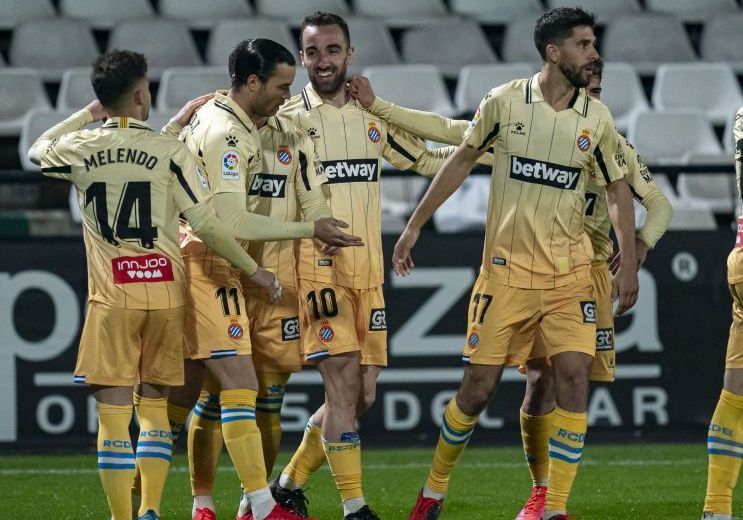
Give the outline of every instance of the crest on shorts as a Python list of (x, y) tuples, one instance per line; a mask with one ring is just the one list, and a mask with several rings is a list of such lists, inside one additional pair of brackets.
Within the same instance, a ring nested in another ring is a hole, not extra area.
[(319, 335), (320, 340), (324, 342), (324, 343), (328, 343), (334, 339), (334, 332), (332, 328), (327, 321), (324, 321), (322, 327), (320, 328)]
[(229, 325), (227, 330), (228, 334), (232, 339), (237, 340), (242, 338), (244, 334), (244, 328), (239, 324), (234, 322)]
[(281, 164), (286, 166), (290, 164), (292, 160), (292, 155), (289, 150), (287, 146), (279, 146), (276, 157)]
[(468, 346), (473, 349), (476, 349), (479, 345), (480, 337), (479, 339), (479, 334), (476, 332), (472, 332), (469, 336), (467, 342)]
[(378, 128), (376, 128), (375, 122), (371, 121), (373, 122), (369, 122), (368, 135), (369, 139), (375, 144), (379, 143), (381, 139), (381, 133)]
[(590, 131), (587, 129), (583, 129), (581, 135), (577, 138), (576, 143), (578, 149), (582, 152), (586, 152), (590, 149), (591, 145), (591, 140), (589, 136)]

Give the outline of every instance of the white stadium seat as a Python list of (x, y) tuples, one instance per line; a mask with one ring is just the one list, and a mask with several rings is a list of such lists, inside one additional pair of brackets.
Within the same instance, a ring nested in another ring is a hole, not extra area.
[(300, 4), (295, 0), (256, 0), (255, 5), (259, 16), (277, 18), (298, 26), (306, 15), (318, 11), (333, 13), (346, 17), (350, 12), (348, 5), (344, 0), (302, 0)]
[(731, 214), (735, 206), (736, 191), (734, 174), (718, 173), (687, 174), (682, 173), (678, 175), (677, 186), (680, 198), (685, 201), (692, 201), (697, 205), (705, 206), (714, 213), (727, 213)]
[(483, 175), (474, 175), (467, 178), (462, 184), (439, 208), (433, 215), (433, 219), (436, 230), (441, 233), (454, 233), (468, 231), (478, 231), (484, 229), (486, 223), (490, 186), (490, 177)]
[(602, 82), (602, 92), (601, 96), (602, 102), (608, 106), (614, 118), (617, 128), (622, 132), (626, 132), (630, 121), (637, 113), (649, 110), (649, 106), (637, 71), (631, 65), (624, 63), (607, 63), (604, 68)]
[(725, 152), (732, 155), (735, 151), (735, 141), (733, 131), (737, 109), (730, 112), (726, 118), (724, 131), (723, 136), (723, 148)]
[(304, 87), (309, 83), (309, 79), (308, 75), (307, 70), (298, 63), (295, 69), (295, 77), (293, 82), (290, 88), (290, 92), (292, 96), (299, 94)]
[(659, 163), (666, 163), (689, 164), (691, 153), (722, 154), (722, 149), (711, 125), (704, 114), (698, 110), (680, 110), (673, 112), (654, 112), (650, 111), (639, 113), (630, 123), (628, 137), (648, 164)]
[(541, 67), (542, 59), (534, 43), (533, 34), (536, 18), (526, 18), (511, 22), (506, 28), (501, 49), (501, 58), (507, 62), (530, 63)]
[(452, 12), (461, 15), (475, 19), (482, 23), (489, 24), (506, 24), (515, 20), (531, 17), (535, 20), (543, 12), (543, 7), (539, 0), (498, 0), (497, 2), (492, 0), (450, 0), (450, 5)]
[(76, 110), (82, 108), (92, 101), (96, 97), (91, 83), (91, 68), (87, 67), (85, 68), (75, 68), (67, 69), (63, 74), (60, 88), (57, 100), (57, 109), (61, 111), (72, 110)]
[(207, 2), (202, 0), (159, 0), (159, 11), (161, 16), (184, 21), (194, 28), (201, 29), (210, 28), (220, 20), (250, 17), (254, 13), (248, 1), (244, 0), (211, 0)]
[(51, 19), (49, 20), (30, 21), (20, 25), (14, 31), (9, 52), (10, 64), (17, 67), (33, 67), (38, 69), (44, 80), (59, 81), (66, 68), (75, 67), (90, 66), (98, 55), (99, 51), (88, 24), (81, 21), (62, 19)]
[(731, 14), (740, 11), (736, 0), (645, 0), (646, 10), (651, 11), (660, 12), (673, 15), (678, 17), (685, 22), (698, 22), (703, 21), (711, 16), (719, 14)]
[(351, 37), (351, 44), (354, 48), (353, 58), (348, 72), (352, 74), (360, 73), (364, 68), (374, 65), (392, 65), (397, 64), (401, 61), (390, 33), (385, 24), (378, 19), (364, 18), (351, 18), (347, 20)]
[(622, 16), (612, 19), (605, 31), (602, 44), (603, 56), (607, 62), (614, 61), (626, 62), (632, 64), (640, 74), (652, 74), (659, 64), (667, 62), (692, 62), (697, 60), (696, 56), (681, 21), (672, 16), (662, 15), (639, 14), (630, 16)]
[(705, 23), (700, 43), (700, 55), (704, 60), (714, 62), (725, 62), (731, 65), (738, 74), (743, 74), (743, 32), (741, 28), (743, 24), (743, 13), (719, 15), (712, 18)]
[(402, 39), (402, 54), (405, 62), (416, 64), (430, 64), (438, 66), (444, 75), (450, 77), (456, 77), (462, 65), (495, 63), (497, 59), (484, 33), (479, 24), (473, 21), (462, 21), (457, 20), (441, 23), (434, 23), (409, 30), (404, 33)]
[(11, 68), (0, 68), (0, 136), (17, 136), (21, 134), (25, 114), (29, 111), (36, 108), (50, 109), (51, 105), (48, 99), (39, 74), (35, 69)]
[(479, 65), (467, 65), (461, 68), (454, 96), (456, 108), (459, 113), (474, 113), (485, 94), (495, 87), (515, 79), (531, 77), (536, 71), (536, 66), (526, 63), (503, 63), (501, 64)]
[(108, 46), (109, 49), (127, 49), (143, 53), (147, 57), (148, 67), (148, 74), (151, 79), (158, 80), (163, 69), (168, 67), (181, 66), (194, 66), (201, 65), (201, 60), (188, 28), (183, 22), (172, 20), (165, 20), (157, 19), (124, 22), (118, 25), (113, 29)]
[(218, 89), (230, 89), (230, 80), (227, 69), (221, 67), (175, 67), (165, 69), (162, 74), (156, 104), (159, 111), (168, 111), (174, 114), (188, 101), (198, 96), (212, 92)]
[[(31, 146), (42, 133), (71, 115), (75, 111), (55, 111), (48, 108), (38, 108), (27, 112), (23, 120), (18, 147), (19, 156), (23, 169), (29, 171), (40, 171), (40, 168), (30, 161), (27, 153)], [(99, 122), (87, 126), (90, 128), (98, 126)]]
[(156, 16), (151, 3), (147, 0), (61, 0), (60, 11), (63, 16), (68, 18), (85, 20), (97, 28), (109, 28), (116, 24), (126, 20), (145, 19)]
[(427, 65), (399, 65), (397, 66), (373, 66), (364, 70), (363, 75), (368, 77), (376, 94), (382, 98), (408, 108), (434, 112), (447, 116), (451, 116), (456, 112), (451, 102), (441, 73), (435, 66)]
[(577, 5), (588, 12), (594, 14), (597, 18), (597, 23), (605, 23), (615, 16), (622, 15), (640, 13), (642, 8), (637, 0), (582, 0), (579, 2), (572, 0), (547, 0), (547, 8), (562, 7), (573, 7)]
[[(692, 230), (696, 231), (705, 230), (715, 230), (717, 226), (713, 213), (704, 205), (691, 201), (681, 199), (672, 186), (667, 176), (663, 174), (653, 174), (653, 179), (661, 190), (666, 196), (673, 209), (673, 216), (669, 228), (671, 230)], [(636, 202), (636, 224), (639, 229), (644, 223), (646, 212), (645, 208)]]
[(704, 112), (713, 124), (724, 124), (730, 113), (734, 111), (743, 104), (743, 95), (734, 72), (729, 65), (720, 63), (694, 63), (692, 64), (665, 64), (658, 67), (656, 74), (652, 95), (652, 101), (655, 109), (659, 111), (673, 110), (680, 108), (698, 108)]
[(219, 22), (211, 32), (207, 47), (207, 65), (222, 66), (226, 69), (229, 55), (237, 44), (241, 41), (250, 38), (267, 38), (275, 41), (285, 46), (299, 61), (297, 45), (288, 26), (284, 23), (272, 20), (260, 19), (252, 19), (248, 20), (230, 20)]
[(3, 0), (0, 4), (0, 30), (10, 30), (22, 23), (27, 21), (53, 18), (56, 14), (51, 0)]
[(383, 17), (388, 24), (393, 27), (405, 27), (445, 20), (449, 15), (443, 0), (354, 0), (354, 9), (358, 16)]

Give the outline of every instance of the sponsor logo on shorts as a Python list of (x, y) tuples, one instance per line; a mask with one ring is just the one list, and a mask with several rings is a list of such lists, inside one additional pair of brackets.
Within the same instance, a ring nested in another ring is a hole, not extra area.
[(300, 339), (300, 331), (299, 320), (298, 316), (294, 316), (296, 317), (286, 318), (281, 320), (281, 335), (282, 341), (292, 341)]
[(285, 198), (286, 176), (267, 174), (256, 174), (251, 183), (248, 193), (250, 195), (257, 195), (262, 197), (277, 198)]
[(504, 266), (506, 265), (506, 259), (504, 258), (497, 257), (493, 257), (492, 262), (493, 265), (497, 265)]
[(614, 333), (613, 328), (599, 328), (596, 332), (596, 351), (610, 351), (614, 349)]
[(326, 343), (331, 342), (334, 338), (334, 332), (331, 326), (325, 321), (320, 329), (319, 334), (320, 340)]
[(387, 331), (386, 316), (386, 312), (385, 308), (377, 308), (375, 309), (371, 309), (370, 319), (369, 326), (369, 331)]
[(370, 122), (369, 124), (368, 135), (369, 139), (375, 144), (379, 143), (381, 139), (381, 133), (376, 127), (374, 122)]
[(596, 323), (596, 313), (595, 302), (591, 301), (580, 302), (581, 311), (583, 316), (583, 323)]
[(321, 267), (327, 267), (332, 266), (332, 259), (319, 259), (317, 264)]
[(479, 346), (479, 340), (480, 342), (479, 334), (476, 332), (472, 332), (469, 336), (467, 342), (470, 348), (475, 349)]
[(231, 323), (228, 327), (227, 331), (229, 336), (233, 339), (237, 340), (242, 338), (244, 334), (244, 329), (240, 324), (236, 323)]
[(366, 159), (347, 159), (338, 161), (323, 161), (322, 165), (329, 184), (356, 182), (378, 182), (378, 161)]
[(279, 162), (283, 165), (289, 165), (292, 160), (292, 155), (289, 150), (287, 146), (279, 146), (277, 153), (277, 158)]
[(114, 283), (120, 284), (147, 282), (151, 283), (158, 282), (174, 281), (172, 262), (168, 257), (157, 253), (148, 255), (119, 257), (112, 259), (112, 267)]
[(529, 159), (514, 155), (511, 155), (511, 165), (510, 178), (524, 182), (533, 183), (568, 190), (575, 190), (577, 186), (581, 171), (580, 169), (549, 162)]

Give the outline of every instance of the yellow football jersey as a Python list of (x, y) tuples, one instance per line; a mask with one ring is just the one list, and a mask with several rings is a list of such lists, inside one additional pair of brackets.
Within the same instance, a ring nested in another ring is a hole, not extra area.
[[(735, 246), (728, 258), (728, 281), (731, 283), (736, 283), (743, 280), (743, 215), (738, 218), (737, 229), (737, 234)], [(734, 128), (736, 180), (739, 199), (743, 197), (743, 107), (740, 107), (736, 114)]]
[(428, 152), (423, 141), (383, 121), (352, 101), (340, 108), (325, 103), (310, 84), (280, 108), (280, 112), (306, 131), (315, 144), (315, 148), (327, 178), (328, 202), (334, 217), (346, 222), (351, 226), (343, 231), (362, 238), (366, 246), (342, 248), (336, 256), (326, 256), (321, 253), (315, 241), (302, 239), (298, 261), (298, 274), (300, 278), (331, 283), (336, 285), (358, 289), (367, 289), (383, 284), (383, 258), (381, 238), (380, 170), (382, 157), (399, 169), (406, 170), (411, 169), (424, 175), (433, 176), (446, 158)]
[[(298, 203), (297, 192), (319, 189), (326, 179), (316, 154), (314, 144), (306, 132), (284, 116), (277, 115), (269, 118), (267, 123), (258, 132), (261, 141), (263, 161), (261, 170), (251, 172), (248, 177), (248, 191), (247, 208), (249, 212), (287, 221), (301, 220), (302, 214)], [(269, 242), (250, 242), (247, 248), (248, 254), (257, 261), (260, 266), (278, 274), (281, 286), (286, 288), (296, 287), (295, 246), (297, 241), (291, 240)], [(243, 284), (254, 285), (247, 278), (243, 277)]]
[(539, 73), (528, 79), (515, 80), (490, 91), (482, 101), (463, 139), (466, 144), (478, 150), (493, 148), (494, 159), (483, 256), (482, 273), (499, 283), (515, 287), (543, 289), (563, 286), (577, 279), (588, 277), (593, 251), (583, 227), (586, 183), (591, 178), (600, 186), (620, 179), (627, 174), (626, 159), (610, 113), (604, 105), (588, 97), (583, 89), (577, 89), (567, 109), (557, 112), (544, 100), (539, 84)]
[(113, 117), (97, 129), (82, 130), (63, 135), (48, 147), (41, 158), (42, 174), (67, 180), (76, 186), (82, 215), (87, 258), (89, 300), (117, 307), (146, 310), (167, 309), (184, 305), (184, 269), (178, 242), (178, 214), (209, 197), (206, 179), (188, 149), (178, 140), (156, 133), (144, 122), (124, 117)]

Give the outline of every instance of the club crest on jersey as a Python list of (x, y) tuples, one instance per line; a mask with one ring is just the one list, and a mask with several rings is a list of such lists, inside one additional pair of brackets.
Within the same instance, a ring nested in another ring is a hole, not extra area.
[(224, 153), (222, 157), (222, 178), (229, 180), (239, 180), (239, 169), (240, 159), (239, 155), (236, 151), (230, 150)]
[(277, 158), (280, 163), (285, 166), (290, 164), (292, 160), (292, 155), (289, 150), (287, 146), (280, 146), (277, 152)]
[(479, 340), (480, 342), (479, 334), (476, 332), (472, 332), (469, 336), (467, 342), (470, 348), (475, 349), (479, 346)]
[(576, 144), (578, 148), (581, 152), (586, 152), (590, 149), (591, 145), (591, 140), (589, 136), (589, 130), (583, 129), (581, 135), (576, 139)]
[(237, 340), (242, 338), (244, 334), (244, 329), (240, 324), (232, 322), (228, 327), (227, 331), (229, 336), (233, 339)]
[(374, 122), (370, 122), (368, 130), (368, 136), (371, 141), (375, 144), (379, 143), (381, 139), (381, 133), (376, 127)]
[(331, 342), (334, 338), (334, 332), (331, 326), (327, 322), (323, 322), (323, 324), (319, 332), (319, 339), (325, 343)]

